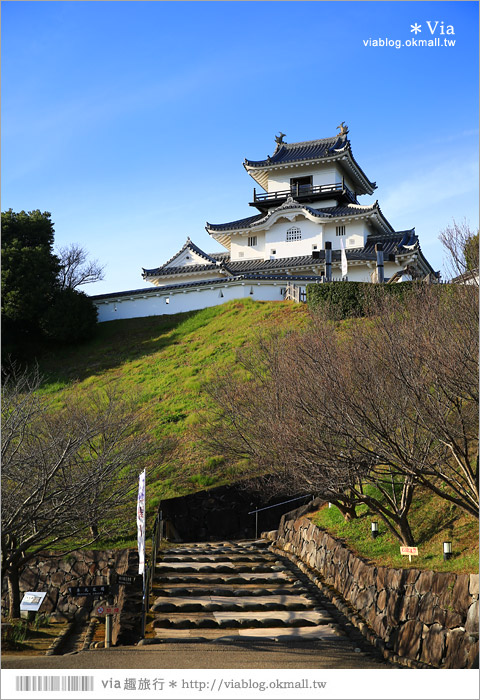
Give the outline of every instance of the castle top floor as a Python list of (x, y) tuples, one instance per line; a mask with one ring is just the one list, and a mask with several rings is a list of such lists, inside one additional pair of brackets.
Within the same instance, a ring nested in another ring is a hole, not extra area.
[(376, 183), (370, 180), (354, 158), (348, 137), (348, 129), (342, 122), (340, 134), (328, 138), (292, 143), (285, 143), (283, 133), (276, 137), (276, 148), (272, 156), (257, 161), (245, 159), (244, 168), (265, 192), (261, 193), (254, 187), (253, 200), (249, 203), (261, 211), (265, 211), (282, 203), (289, 194), (299, 201), (311, 203), (334, 198), (339, 203), (357, 203), (357, 195), (372, 194), (376, 187)]

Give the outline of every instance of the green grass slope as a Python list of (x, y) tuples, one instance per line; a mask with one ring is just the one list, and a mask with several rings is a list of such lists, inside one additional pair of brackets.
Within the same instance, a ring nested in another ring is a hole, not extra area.
[(284, 329), (298, 328), (307, 323), (309, 318), (306, 306), (289, 302), (257, 302), (249, 299), (232, 302), (204, 310), (168, 316), (158, 316), (101, 323), (96, 338), (76, 348), (64, 349), (45, 355), (40, 362), (40, 369), (46, 380), (44, 391), (52, 395), (53, 401), (59, 401), (76, 385), (82, 388), (101, 388), (113, 382), (122, 393), (130, 393), (146, 414), (149, 431), (159, 440), (174, 438), (177, 446), (161, 465), (150, 464), (149, 485), (150, 506), (163, 498), (180, 495), (231, 481), (242, 475), (241, 466), (225, 464), (222, 455), (209, 456), (196, 437), (196, 424), (203, 420), (211, 402), (205, 391), (205, 386), (218, 370), (239, 371), (235, 366), (236, 351), (260, 333), (271, 328)]

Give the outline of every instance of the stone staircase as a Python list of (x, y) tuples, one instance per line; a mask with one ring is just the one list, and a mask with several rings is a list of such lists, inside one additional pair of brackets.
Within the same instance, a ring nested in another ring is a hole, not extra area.
[(289, 638), (324, 639), (338, 636), (340, 632), (328, 608), (330, 603), (321, 597), (315, 586), (309, 584), (292, 563), (268, 550), (268, 541), (250, 541), (184, 544), (164, 551), (156, 569), (153, 587), (151, 611), (154, 615), (153, 628), (157, 640), (180, 639), (216, 639), (234, 637), (265, 637), (280, 640)]

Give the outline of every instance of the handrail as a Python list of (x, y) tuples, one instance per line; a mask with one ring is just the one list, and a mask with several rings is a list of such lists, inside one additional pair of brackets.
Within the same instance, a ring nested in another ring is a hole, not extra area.
[(258, 513), (262, 511), (280, 506), (289, 503), (302, 499), (309, 498), (313, 498), (312, 494), (308, 494), (284, 501), (280, 503), (269, 506), (264, 507), (248, 512), (248, 514), (255, 514), (255, 538), (259, 537), (258, 536)]
[(280, 503), (265, 507), (261, 508), (248, 512), (248, 514), (258, 513), (258, 512), (276, 507), (298, 500), (310, 497), (314, 497), (310, 494), (308, 494), (291, 499), (284, 501)]
[(344, 182), (321, 185), (301, 185), (293, 186), (285, 190), (258, 194), (254, 187), (254, 201), (264, 201), (283, 198), (289, 195), (301, 196), (305, 196), (331, 192), (346, 191), (353, 196), (353, 194), (345, 184)]
[(160, 509), (156, 516), (152, 533), (152, 548), (150, 558), (150, 562), (145, 562), (145, 570), (143, 584), (142, 613), (142, 638), (145, 638), (146, 616), (149, 609), (149, 604), (150, 594), (152, 590), (156, 564), (157, 560), (158, 550), (162, 537), (163, 523), (163, 515)]

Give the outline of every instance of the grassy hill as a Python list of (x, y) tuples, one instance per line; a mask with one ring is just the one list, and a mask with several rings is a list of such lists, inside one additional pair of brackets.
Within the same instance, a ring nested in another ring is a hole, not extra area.
[[(271, 329), (288, 329), (306, 327), (310, 318), (306, 305), (283, 302), (257, 302), (250, 299), (235, 301), (209, 309), (175, 315), (151, 317), (101, 323), (96, 338), (76, 348), (67, 348), (46, 354), (40, 359), (40, 369), (46, 380), (43, 390), (56, 403), (76, 387), (96, 389), (114, 383), (122, 393), (130, 393), (145, 412), (149, 431), (160, 441), (171, 438), (175, 439), (175, 447), (159, 465), (150, 460), (147, 485), (147, 513), (152, 517), (160, 500), (235, 481), (244, 474), (245, 465), (228, 463), (221, 454), (211, 456), (197, 438), (197, 428), (208, 416), (210, 402), (205, 387), (218, 370), (241, 371), (235, 360), (237, 350), (254, 339), (256, 334)], [(478, 564), (477, 521), (427, 493), (419, 492), (412, 510), (412, 524), (422, 555), (413, 565), (450, 570), (475, 570)], [(374, 541), (370, 537), (370, 516), (367, 507), (359, 508), (359, 519), (346, 524), (337, 509), (323, 509), (315, 518), (316, 522), (347, 542), (349, 546), (367, 558), (392, 566), (408, 566), (408, 559), (400, 556), (398, 543), (380, 522), (381, 537)], [(97, 546), (135, 546), (135, 514), (129, 514), (113, 523), (117, 536)], [(453, 539), (456, 557), (443, 565), (441, 544), (444, 539)], [(341, 324), (347, 328), (353, 321), (348, 319)]]
[(236, 350), (254, 338), (255, 334), (273, 328), (296, 328), (308, 323), (309, 316), (305, 305), (288, 302), (258, 302), (246, 299), (195, 312), (115, 321), (100, 324), (97, 336), (91, 341), (76, 348), (67, 348), (44, 355), (40, 360), (40, 369), (46, 380), (43, 391), (49, 394), (54, 402), (59, 402), (75, 385), (81, 388), (100, 388), (114, 382), (122, 393), (130, 393), (145, 412), (148, 428), (157, 439), (174, 438), (177, 446), (160, 465), (149, 463), (148, 503), (151, 513), (160, 499), (181, 495), (234, 480), (242, 474), (242, 465), (225, 464), (223, 455), (209, 455), (196, 438), (195, 425), (204, 418), (209, 409), (209, 399), (204, 388), (218, 370), (239, 371), (235, 364)]

